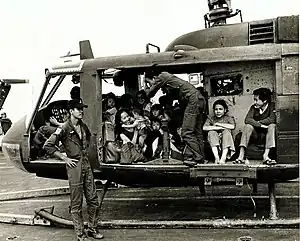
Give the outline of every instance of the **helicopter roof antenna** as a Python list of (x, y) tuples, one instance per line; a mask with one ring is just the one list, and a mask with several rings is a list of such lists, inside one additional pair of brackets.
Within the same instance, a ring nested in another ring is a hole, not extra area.
[(228, 24), (227, 23), (227, 19), (235, 16), (239, 14), (240, 14), (241, 23), (242, 21), (243, 23), (241, 10), (236, 9), (234, 13), (233, 10), (231, 6), (231, 0), (208, 0), (209, 13), (205, 14), (204, 16), (205, 24), (205, 28), (208, 28), (216, 26)]
[(64, 60), (64, 63), (68, 62), (72, 62), (71, 57), (78, 56), (81, 54), (79, 53), (75, 54), (71, 54), (71, 51), (67, 51), (69, 52), (65, 55), (64, 56), (60, 56), (60, 58), (66, 58), (68, 59)]

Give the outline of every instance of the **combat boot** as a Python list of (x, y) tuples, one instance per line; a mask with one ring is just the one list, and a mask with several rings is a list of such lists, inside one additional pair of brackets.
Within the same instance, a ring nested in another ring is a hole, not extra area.
[(104, 237), (104, 235), (100, 233), (97, 229), (88, 228), (86, 234), (87, 232), (87, 236), (90, 237), (94, 238), (95, 239), (103, 239)]

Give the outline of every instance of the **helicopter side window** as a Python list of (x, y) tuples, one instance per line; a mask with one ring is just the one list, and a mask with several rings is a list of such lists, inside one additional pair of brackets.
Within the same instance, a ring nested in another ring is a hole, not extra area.
[(219, 96), (238, 95), (242, 93), (243, 93), (243, 78), (242, 74), (236, 74), (234, 75), (210, 77), (211, 89), (211, 96)]
[(56, 107), (52, 108), (51, 112), (53, 117), (59, 122), (62, 123), (65, 121), (65, 117), (68, 113), (67, 109), (65, 108), (58, 108), (55, 106)]

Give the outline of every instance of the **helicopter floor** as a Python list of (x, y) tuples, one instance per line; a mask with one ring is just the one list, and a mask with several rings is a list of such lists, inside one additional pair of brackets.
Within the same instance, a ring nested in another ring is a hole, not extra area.
[[(246, 178), (255, 180), (266, 183), (271, 181), (278, 182), (283, 182), (294, 179), (299, 177), (299, 164), (278, 164), (270, 166), (263, 164), (262, 160), (250, 160), (248, 164), (234, 164), (231, 162), (224, 164), (216, 164), (209, 162), (206, 164), (198, 164), (193, 167), (185, 166), (182, 161), (174, 159), (157, 159), (144, 163), (129, 164), (109, 163), (100, 163), (100, 165), (94, 168), (95, 176), (97, 176), (105, 179), (113, 176), (117, 178), (121, 177), (127, 180), (132, 179), (129, 183), (138, 183), (141, 178), (145, 179), (145, 175), (149, 177), (150, 184), (155, 179), (162, 177), (165, 178), (178, 179), (182, 178), (192, 180), (190, 179), (205, 178)], [(35, 172), (41, 176), (50, 177), (52, 172), (57, 173), (62, 172), (62, 167), (66, 164), (62, 161), (54, 158), (48, 159), (40, 159), (30, 162), (28, 167), (32, 168), (32, 172)], [(48, 170), (46, 172), (42, 170)]]
[(129, 175), (148, 174), (152, 173), (153, 177), (157, 172), (161, 175), (168, 175), (169, 177), (173, 175), (182, 175), (191, 179), (204, 178), (246, 178), (256, 180), (259, 182), (268, 182), (272, 181), (279, 182), (291, 180), (299, 177), (299, 164), (278, 164), (270, 166), (262, 163), (262, 160), (250, 160), (248, 164), (232, 164), (232, 162), (224, 164), (215, 164), (211, 163), (205, 164), (198, 164), (193, 167), (189, 167), (183, 164), (183, 162), (175, 159), (158, 159), (150, 162), (126, 165), (118, 164), (110, 164), (100, 163), (100, 172), (106, 172), (112, 174), (114, 173), (118, 175), (122, 173), (122, 175), (126, 173)]
[[(249, 164), (235, 164), (231, 162), (231, 161), (224, 164), (216, 164), (212, 162), (207, 161), (205, 164), (198, 164), (191, 168), (198, 168), (205, 167), (205, 168), (209, 167), (213, 169), (222, 167), (225, 168), (231, 168), (235, 169), (235, 167), (242, 167), (263, 168), (283, 168), (287, 167), (298, 166), (298, 164), (283, 164), (269, 165), (263, 164), (263, 160), (249, 160)], [(171, 166), (176, 166), (189, 167), (182, 162), (182, 161), (170, 158), (171, 159), (157, 159), (147, 162), (143, 162), (132, 164), (107, 163), (101, 163), (100, 166), (121, 166), (140, 167), (144, 166), (151, 167), (161, 167), (163, 166), (167, 168)]]
[[(107, 163), (100, 163), (100, 168), (107, 168), (111, 167), (124, 169), (123, 168), (137, 169), (141, 168), (156, 169), (176, 169), (209, 170), (215, 170), (219, 169), (226, 170), (242, 170), (263, 169), (268, 170), (272, 169), (276, 169), (299, 168), (299, 164), (283, 164), (269, 165), (263, 164), (263, 160), (249, 160), (249, 164), (233, 164), (232, 162), (228, 162), (224, 164), (215, 164), (211, 162), (207, 162), (206, 164), (198, 164), (193, 167), (185, 166), (181, 160), (171, 159), (156, 159), (148, 162), (144, 162), (132, 164)], [(64, 164), (64, 161), (54, 158), (41, 158), (30, 162), (33, 164), (48, 164), (46, 165)]]

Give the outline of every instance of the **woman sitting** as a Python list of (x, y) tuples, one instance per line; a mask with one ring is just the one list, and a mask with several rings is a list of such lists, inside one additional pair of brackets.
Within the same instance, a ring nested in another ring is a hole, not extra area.
[(138, 130), (136, 127), (131, 127), (130, 125), (134, 124), (134, 119), (130, 116), (128, 111), (122, 109), (117, 112), (115, 122), (116, 120), (116, 130), (117, 138), (119, 138), (122, 142), (121, 156), (120, 163), (123, 164), (127, 164), (146, 161), (144, 155), (143, 157), (142, 151), (144, 143), (141, 142), (141, 139), (139, 139), (139, 135)]

